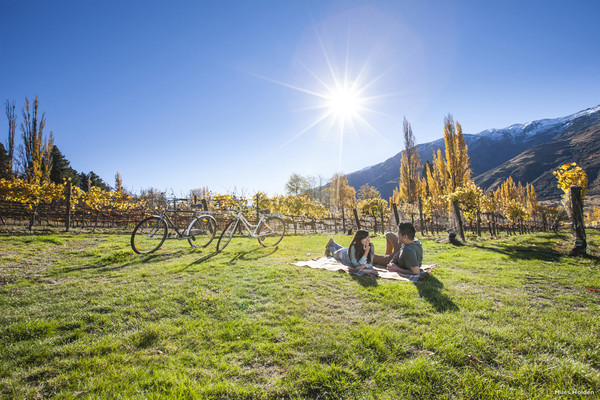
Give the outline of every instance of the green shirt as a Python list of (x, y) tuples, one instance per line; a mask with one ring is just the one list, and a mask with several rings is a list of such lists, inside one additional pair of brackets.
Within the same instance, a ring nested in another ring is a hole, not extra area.
[(405, 244), (401, 247), (400, 251), (395, 254), (391, 262), (395, 264), (399, 267), (405, 269), (409, 269), (413, 267), (421, 267), (423, 258), (423, 250), (420, 241), (415, 239), (414, 243)]

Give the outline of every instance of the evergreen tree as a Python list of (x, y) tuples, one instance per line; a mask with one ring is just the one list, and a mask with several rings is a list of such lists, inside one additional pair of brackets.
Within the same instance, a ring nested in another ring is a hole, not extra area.
[(71, 179), (73, 184), (79, 186), (80, 182), (79, 174), (72, 167), (71, 169), (70, 163), (61, 152), (55, 144), (51, 151), (52, 166), (50, 172), (50, 181), (56, 183), (62, 183), (66, 179)]
[(88, 192), (91, 187), (97, 187), (103, 190), (111, 190), (110, 186), (105, 183), (99, 176), (92, 171), (87, 174), (81, 172), (79, 175), (80, 182), (79, 186), (83, 191)]
[(0, 143), (0, 179), (10, 179), (12, 175), (10, 172), (9, 165), (10, 167), (8, 153), (2, 143)]

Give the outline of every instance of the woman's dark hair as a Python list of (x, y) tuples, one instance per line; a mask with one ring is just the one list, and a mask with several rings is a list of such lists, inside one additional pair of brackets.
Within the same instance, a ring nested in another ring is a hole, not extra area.
[[(369, 236), (369, 232), (365, 230), (358, 230), (355, 235), (349, 247), (350, 248), (354, 247), (356, 257), (360, 260), (360, 255), (364, 254), (363, 246), (361, 240)], [(367, 262), (371, 264), (373, 256), (371, 249), (367, 257)]]

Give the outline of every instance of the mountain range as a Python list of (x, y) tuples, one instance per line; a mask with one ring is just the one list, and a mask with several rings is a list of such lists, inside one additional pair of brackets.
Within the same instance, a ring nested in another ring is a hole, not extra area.
[[(551, 173), (563, 164), (575, 162), (584, 169), (588, 176), (589, 195), (600, 195), (600, 105), (560, 118), (538, 120), (522, 124), (515, 124), (502, 129), (489, 129), (476, 134), (464, 134), (471, 163), (473, 181), (486, 191), (495, 189), (510, 176), (517, 182), (533, 184), (539, 200), (558, 200), (562, 192), (557, 188), (555, 176)], [(364, 184), (369, 184), (378, 189), (384, 199), (391, 197), (393, 191), (398, 185), (402, 151), (394, 156), (378, 164), (347, 174), (349, 184), (357, 190)], [(422, 163), (432, 160), (433, 153), (439, 149), (445, 150), (444, 138), (432, 142), (416, 145)]]

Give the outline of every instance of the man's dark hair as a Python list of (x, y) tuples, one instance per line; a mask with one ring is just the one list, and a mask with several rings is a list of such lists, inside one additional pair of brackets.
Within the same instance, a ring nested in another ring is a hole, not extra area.
[(406, 235), (407, 235), (410, 240), (414, 240), (416, 231), (412, 223), (408, 222), (404, 222), (399, 224), (399, 236)]

